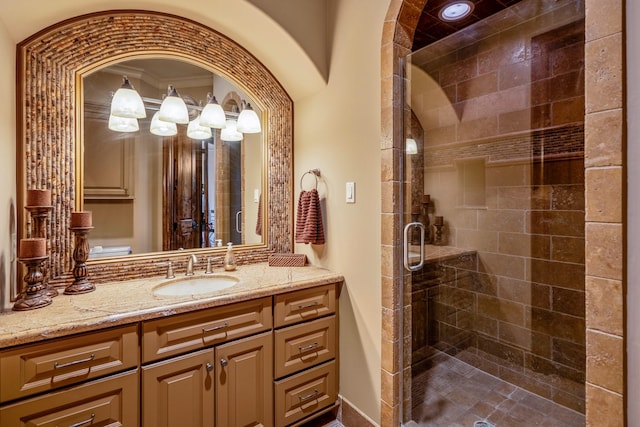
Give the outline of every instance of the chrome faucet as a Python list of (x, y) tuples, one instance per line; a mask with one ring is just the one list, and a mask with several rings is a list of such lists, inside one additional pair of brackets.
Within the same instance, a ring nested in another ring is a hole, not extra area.
[(191, 276), (194, 274), (193, 269), (193, 265), (198, 263), (196, 262), (198, 262), (197, 258), (195, 254), (190, 254), (188, 258), (186, 270), (186, 274), (187, 276)]

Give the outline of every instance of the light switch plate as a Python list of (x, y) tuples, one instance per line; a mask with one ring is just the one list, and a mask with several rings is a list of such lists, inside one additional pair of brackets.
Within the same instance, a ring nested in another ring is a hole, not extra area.
[(347, 182), (346, 185), (346, 202), (349, 203), (355, 203), (355, 182)]

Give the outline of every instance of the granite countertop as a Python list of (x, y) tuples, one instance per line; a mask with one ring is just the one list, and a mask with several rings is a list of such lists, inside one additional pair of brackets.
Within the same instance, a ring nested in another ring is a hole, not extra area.
[[(163, 277), (148, 278), (119, 282), (97, 284), (95, 291), (85, 294), (69, 296), (61, 294), (54, 298), (51, 305), (34, 310), (18, 312), (11, 311), (0, 314), (0, 349), (7, 347), (78, 333), (91, 331), (201, 309), (302, 289), (344, 281), (343, 277), (326, 269), (312, 266), (298, 267), (271, 267), (266, 263), (239, 266), (236, 271), (228, 272), (217, 270), (214, 274), (230, 275), (238, 278), (239, 282), (231, 288), (200, 295), (174, 296), (157, 296), (153, 294), (153, 288), (169, 280)], [(176, 272), (176, 279), (185, 278), (184, 274)], [(209, 277), (200, 272), (191, 277)]]

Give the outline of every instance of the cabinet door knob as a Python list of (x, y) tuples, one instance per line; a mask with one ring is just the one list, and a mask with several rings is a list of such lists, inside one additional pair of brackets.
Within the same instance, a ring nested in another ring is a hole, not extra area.
[(209, 372), (213, 371), (213, 365), (209, 362), (207, 362), (205, 366), (206, 370)]
[(226, 367), (228, 364), (228, 360), (224, 358), (223, 357), (220, 361), (220, 363), (222, 367)]

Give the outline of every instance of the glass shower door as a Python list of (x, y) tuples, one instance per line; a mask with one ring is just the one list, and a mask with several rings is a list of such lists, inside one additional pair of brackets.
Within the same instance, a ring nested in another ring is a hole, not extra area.
[(554, 2), (523, 0), (518, 4), (409, 55), (405, 61), (404, 157), (403, 202), (405, 271), (404, 295), (410, 299), (411, 315), (406, 317), (403, 361), (410, 363), (411, 381), (404, 381), (404, 425), (463, 425), (474, 426), (557, 425), (584, 426), (585, 362), (584, 264), (584, 0), (562, 0)]

